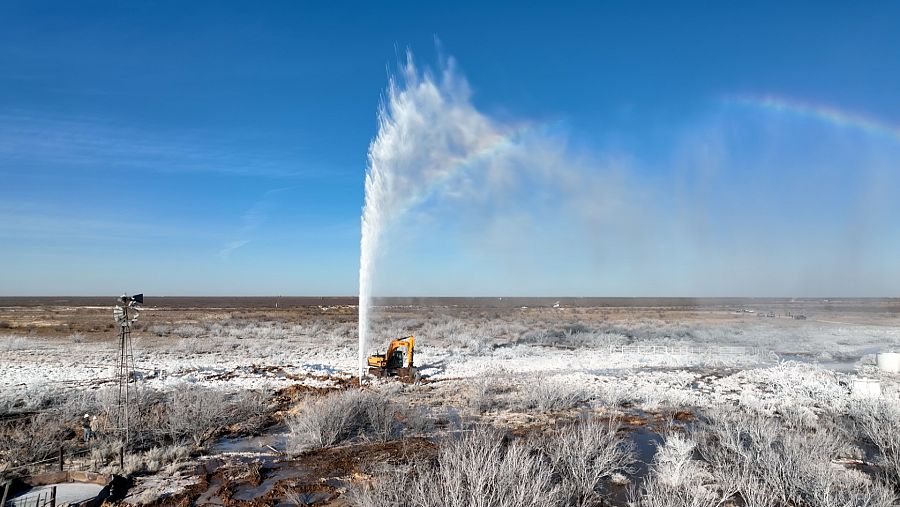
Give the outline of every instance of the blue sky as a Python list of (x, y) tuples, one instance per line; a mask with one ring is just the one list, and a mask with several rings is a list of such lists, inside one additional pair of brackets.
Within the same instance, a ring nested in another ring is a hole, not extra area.
[[(492, 221), (458, 220), (458, 208), (419, 209), (393, 228), (376, 294), (408, 295), (900, 295), (898, 192), (900, 188), (900, 3), (858, 5), (846, 2), (573, 3), (389, 2), (10, 2), (0, 4), (0, 295), (148, 293), (206, 295), (343, 295), (356, 293), (359, 256), (359, 222), (368, 147), (377, 130), (376, 112), (390, 75), (409, 47), (422, 67), (439, 68), (439, 54), (452, 56), (471, 87), (474, 108), (498, 122), (542, 124), (573, 159), (616, 165), (628, 194), (622, 209), (649, 209), (633, 222), (583, 212), (579, 226), (532, 219), (518, 231), (497, 235), (521, 207), (491, 210)], [(526, 185), (517, 202), (540, 190)]]

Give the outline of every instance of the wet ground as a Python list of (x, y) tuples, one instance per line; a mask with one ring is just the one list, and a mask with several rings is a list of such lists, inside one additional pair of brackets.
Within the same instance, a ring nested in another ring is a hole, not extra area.
[(55, 505), (62, 505), (79, 502), (91, 499), (97, 496), (103, 488), (102, 485), (87, 483), (58, 483), (44, 486), (39, 486), (26, 491), (8, 501), (6, 507), (31, 507), (35, 505), (50, 505), (50, 500), (52, 496), (52, 489), (56, 487), (55, 500)]

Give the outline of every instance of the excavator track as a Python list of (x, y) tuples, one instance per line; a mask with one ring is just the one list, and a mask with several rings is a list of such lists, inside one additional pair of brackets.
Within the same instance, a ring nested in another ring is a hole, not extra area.
[(391, 368), (375, 368), (373, 367), (368, 370), (370, 375), (379, 378), (396, 378), (396, 379), (406, 383), (415, 383), (419, 378), (418, 368), (413, 367)]

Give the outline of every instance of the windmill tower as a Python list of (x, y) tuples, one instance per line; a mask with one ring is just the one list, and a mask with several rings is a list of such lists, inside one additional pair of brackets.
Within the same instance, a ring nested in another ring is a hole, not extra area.
[(120, 331), (119, 336), (119, 351), (115, 376), (118, 386), (117, 401), (116, 428), (124, 433), (124, 445), (127, 446), (130, 437), (129, 426), (129, 402), (133, 397), (130, 384), (133, 379), (134, 365), (134, 359), (130, 334), (132, 325), (138, 319), (140, 306), (143, 302), (143, 294), (138, 294), (133, 296), (121, 295), (113, 311), (113, 315)]

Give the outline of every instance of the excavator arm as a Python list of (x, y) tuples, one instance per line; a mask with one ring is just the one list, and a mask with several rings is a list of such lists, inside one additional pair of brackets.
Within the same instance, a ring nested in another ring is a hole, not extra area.
[(376, 368), (385, 368), (396, 351), (401, 348), (406, 348), (407, 357), (406, 368), (412, 368), (414, 364), (414, 336), (409, 336), (401, 339), (394, 340), (390, 343), (386, 352), (384, 355), (376, 355), (368, 357), (368, 366)]
[(405, 347), (407, 350), (407, 367), (413, 367), (414, 341), (414, 336), (409, 336), (405, 338), (395, 340), (390, 343), (387, 353), (385, 355), (386, 358), (391, 358), (397, 349)]

